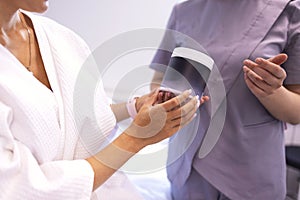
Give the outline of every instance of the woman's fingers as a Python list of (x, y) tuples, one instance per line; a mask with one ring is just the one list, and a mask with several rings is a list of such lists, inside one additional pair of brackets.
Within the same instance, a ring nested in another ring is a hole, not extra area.
[(156, 104), (160, 104), (169, 100), (175, 97), (176, 95), (173, 93), (169, 91), (166, 91), (160, 90), (158, 94), (158, 95), (157, 99)]
[(255, 62), (248, 59), (244, 61), (244, 65), (243, 69), (246, 83), (250, 90), (257, 96), (265, 96), (273, 93), (274, 91), (282, 86), (283, 82), (286, 77), (286, 73), (284, 69), (279, 65), (283, 63), (287, 60), (287, 54), (280, 54), (267, 60), (262, 58), (256, 58)]
[(194, 113), (198, 108), (200, 104), (200, 101), (198, 96), (195, 96), (186, 103), (179, 108), (177, 109), (171, 110), (173, 111), (168, 112), (168, 118), (172, 119), (170, 120), (175, 120), (175, 119), (183, 117), (192, 112)]
[(145, 104), (149, 106), (150, 105), (154, 105), (157, 101), (159, 94), (159, 90), (157, 89), (154, 90), (149, 93), (147, 100), (146, 98), (144, 105)]
[(263, 78), (263, 77), (257, 74), (256, 71), (250, 69), (245, 66), (243, 68), (244, 72), (249, 79), (256, 85), (261, 88), (261, 89), (267, 85), (267, 84)]
[(209, 96), (202, 96), (200, 100), (200, 105), (201, 105), (205, 102), (209, 100)]
[(179, 130), (180, 129), (190, 123), (197, 115), (197, 113), (192, 113), (192, 112), (190, 113), (182, 118), (181, 118), (174, 120), (172, 128), (175, 128)]
[(189, 98), (192, 91), (191, 90), (187, 90), (185, 91), (181, 94), (161, 104), (161, 105), (166, 111), (170, 111), (179, 106), (183, 103)]
[(183, 115), (182, 115), (179, 117), (173, 119), (170, 123), (172, 123), (172, 127), (174, 128), (178, 127), (177, 128), (185, 125), (191, 121), (196, 115), (196, 113), (198, 106), (193, 106), (193, 108), (187, 112)]
[(267, 60), (275, 64), (280, 65), (284, 63), (288, 58), (287, 54), (286, 54), (283, 53), (279, 54)]
[[(268, 60), (261, 58), (257, 58), (255, 61), (255, 62), (248, 59), (246, 59), (243, 64), (252, 70), (256, 70), (260, 69), (260, 71), (261, 72), (265, 73), (263, 74), (258, 74), (262, 76), (267, 76), (267, 72), (274, 77), (278, 79), (284, 79), (286, 76), (286, 74), (282, 67), (278, 64), (276, 64), (279, 63), (281, 64), (286, 61), (287, 57), (286, 54), (279, 54), (279, 55), (269, 59), (270, 60)], [(276, 63), (273, 63), (272, 61), (278, 62)], [(258, 72), (259, 72), (259, 71), (255, 71)]]
[(286, 74), (284, 70), (277, 64), (273, 63), (268, 60), (262, 58), (258, 58), (257, 57), (256, 62), (260, 68), (261, 68), (267, 71), (272, 75), (278, 79), (280, 79), (280, 80), (285, 78), (286, 76)]
[(259, 96), (264, 96), (265, 92), (254, 83), (255, 82), (252, 77), (252, 79), (250, 79), (251, 76), (246, 72), (245, 71), (244, 78), (246, 83), (249, 89), (255, 94)]
[(156, 104), (160, 104), (164, 102), (164, 92), (160, 91), (158, 94), (157, 100)]

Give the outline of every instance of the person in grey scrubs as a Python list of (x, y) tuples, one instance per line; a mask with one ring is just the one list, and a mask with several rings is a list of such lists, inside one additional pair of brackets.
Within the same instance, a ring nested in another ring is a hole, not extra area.
[[(168, 23), (167, 28), (183, 34), (198, 42), (213, 59), (221, 75), (225, 90), (226, 108), (224, 125), (218, 140), (212, 149), (206, 156), (200, 157), (198, 153), (211, 121), (210, 110), (210, 104), (201, 105), (199, 126), (195, 138), (178, 157), (167, 165), (168, 177), (171, 183), (172, 197), (176, 200), (215, 200), (220, 199), (247, 200), (285, 200), (286, 187), (285, 178), (284, 128), (286, 123), (298, 124), (300, 120), (300, 0), (253, 0), (249, 1), (199, 0), (190, 0), (179, 4), (174, 7)], [(151, 88), (157, 87), (162, 80), (172, 52), (163, 50), (158, 50), (150, 67), (155, 70)], [(162, 44), (166, 43), (169, 49), (188, 46), (185, 41), (179, 37), (164, 37)], [(185, 136), (178, 140), (174, 139), (169, 145), (169, 158), (177, 155), (179, 147), (183, 145)]]

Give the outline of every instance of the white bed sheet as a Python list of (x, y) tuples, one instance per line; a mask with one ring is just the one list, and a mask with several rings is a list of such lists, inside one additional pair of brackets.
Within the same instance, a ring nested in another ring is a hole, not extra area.
[(165, 169), (153, 173), (140, 175), (136, 175), (128, 174), (128, 178), (131, 180), (133, 184), (145, 200), (171, 200), (170, 189), (170, 184), (167, 178), (166, 172)]
[(152, 157), (147, 157), (148, 153), (158, 152), (158, 154), (161, 159), (159, 162), (161, 167), (158, 169), (153, 168), (153, 171), (144, 172), (137, 174), (130, 173), (126, 173), (127, 177), (132, 183), (145, 200), (171, 200), (170, 183), (167, 177), (166, 168), (167, 155), (167, 151), (159, 151), (163, 149), (167, 149), (169, 140), (167, 139), (161, 142), (147, 147), (140, 151), (139, 154), (146, 155), (145, 162), (143, 162), (144, 165), (151, 164), (151, 162), (155, 162)]
[[(159, 162), (161, 167), (158, 169), (154, 169), (150, 172), (146, 172), (138, 173), (127, 172), (121, 169), (120, 168), (121, 173), (125, 175), (129, 180), (135, 188), (140, 195), (146, 200), (171, 200), (170, 186), (170, 182), (167, 178), (166, 167), (167, 156), (168, 138), (156, 144), (151, 145), (141, 150), (138, 154), (142, 154), (146, 155), (149, 153), (159, 152), (161, 160)], [(130, 119), (120, 122), (114, 131), (114, 135), (111, 140), (116, 137), (127, 127), (131, 120)], [(146, 157), (146, 162), (153, 162), (151, 159)], [(166, 151), (159, 151), (163, 149)]]

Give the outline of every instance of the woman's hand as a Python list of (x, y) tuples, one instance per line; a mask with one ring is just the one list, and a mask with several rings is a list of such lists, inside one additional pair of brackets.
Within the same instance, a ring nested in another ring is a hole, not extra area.
[[(156, 102), (153, 104), (160, 104), (165, 102), (177, 96), (179, 94), (174, 94), (174, 93), (170, 91), (166, 91), (162, 90), (159, 89), (158, 93), (157, 94)], [(149, 94), (144, 95), (136, 99), (136, 111), (139, 112), (139, 111), (144, 104), (144, 103), (147, 99), (148, 98), (156, 92), (156, 89)], [(209, 97), (207, 96), (202, 96), (200, 100), (200, 104), (204, 103), (204, 102), (209, 100)]]
[(156, 104), (158, 96), (159, 90), (155, 90), (148, 95), (144, 96), (143, 104), (131, 125), (110, 144), (100, 151), (97, 154), (86, 159), (90, 164), (94, 171), (94, 190), (102, 184), (118, 169), (134, 155), (147, 145), (153, 144), (163, 140), (171, 136), (184, 126), (194, 119), (196, 111), (200, 104), (198, 97), (190, 97), (191, 91), (186, 91), (179, 95), (161, 104)]
[(248, 87), (254, 95), (258, 98), (263, 98), (268, 96), (274, 93), (277, 89), (281, 88), (286, 77), (286, 73), (280, 65), (284, 63), (287, 59), (287, 54), (280, 54), (267, 60), (262, 58), (258, 58), (254, 61), (248, 60), (248, 59), (244, 61), (244, 66), (243, 68), (245, 81)]
[(150, 97), (154, 94), (156, 94), (157, 95), (156, 100), (154, 104), (154, 105), (157, 104), (162, 103), (171, 99), (175, 97), (176, 95), (173, 93), (168, 91), (164, 91), (160, 90), (157, 92), (158, 89), (154, 89), (153, 91), (148, 94), (142, 96), (136, 99), (136, 111), (139, 112), (139, 111), (144, 104), (145, 102)]
[(297, 124), (300, 123), (300, 118), (299, 116), (300, 108), (299, 104), (300, 100), (300, 86), (297, 84), (293, 85), (289, 85), (283, 86), (283, 83), (287, 75), (283, 68), (279, 67), (287, 60), (287, 54), (280, 54), (267, 60), (261, 58), (257, 58), (254, 62), (249, 60), (245, 60), (243, 69), (244, 73), (245, 81), (248, 87), (251, 91), (258, 99), (262, 104), (269, 112), (273, 116), (279, 120), (293, 124)]
[(136, 144), (140, 144), (136, 148), (142, 148), (150, 144), (158, 142), (171, 136), (184, 126), (194, 119), (197, 110), (200, 104), (198, 97), (190, 98), (191, 91), (186, 91), (179, 95), (165, 102), (160, 104), (156, 104), (159, 90), (155, 90), (154, 92), (150, 93), (148, 97), (144, 102), (133, 122), (128, 129), (125, 130), (125, 133), (136, 140)]

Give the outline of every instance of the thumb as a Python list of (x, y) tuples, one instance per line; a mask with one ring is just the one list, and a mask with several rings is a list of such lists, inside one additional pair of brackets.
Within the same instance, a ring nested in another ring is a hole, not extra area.
[(147, 100), (145, 102), (146, 105), (151, 106), (152, 106), (156, 103), (159, 91), (158, 87), (157, 89), (155, 89), (149, 93)]
[(280, 54), (279, 54), (273, 57), (268, 59), (268, 61), (269, 61), (275, 64), (280, 65), (284, 63), (288, 58), (287, 54), (282, 53)]

